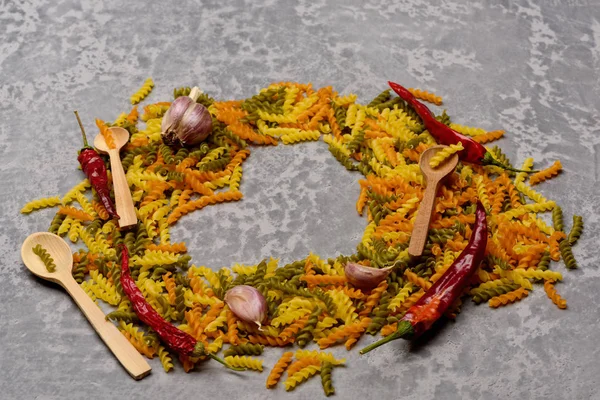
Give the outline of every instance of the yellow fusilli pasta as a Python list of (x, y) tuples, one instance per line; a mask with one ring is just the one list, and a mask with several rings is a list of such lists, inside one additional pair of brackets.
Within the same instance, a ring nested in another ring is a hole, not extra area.
[(132, 95), (130, 99), (132, 104), (134, 105), (140, 102), (146, 97), (150, 94), (151, 91), (154, 86), (154, 82), (151, 78), (147, 78), (141, 88), (135, 93)]

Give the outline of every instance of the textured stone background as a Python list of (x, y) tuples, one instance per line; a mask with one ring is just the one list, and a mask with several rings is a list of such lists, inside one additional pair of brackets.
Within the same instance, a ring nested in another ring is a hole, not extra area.
[[(80, 144), (78, 129), (71, 111), (77, 107), (91, 132), (93, 117), (111, 119), (128, 108), (128, 96), (150, 75), (158, 83), (151, 100), (168, 99), (174, 86), (197, 84), (218, 99), (245, 98), (272, 81), (289, 80), (332, 86), (341, 93), (355, 92), (365, 102), (385, 88), (388, 78), (443, 94), (446, 107), (457, 122), (489, 129), (505, 128), (508, 136), (499, 143), (516, 164), (532, 155), (541, 167), (561, 158), (565, 173), (539, 189), (563, 206), (567, 219), (575, 212), (586, 216), (586, 232), (575, 250), (581, 269), (568, 273), (559, 290), (570, 302), (565, 312), (551, 304), (539, 286), (524, 302), (496, 311), (468, 304), (455, 323), (448, 323), (432, 336), (414, 344), (399, 341), (359, 359), (355, 351), (347, 355), (348, 367), (333, 371), (338, 398), (475, 399), (571, 399), (600, 398), (598, 273), (599, 131), (600, 8), (594, 0), (510, 1), (328, 1), (322, 0), (262, 1), (151, 2), (0, 0), (0, 205), (0, 399), (205, 398), (319, 398), (323, 393), (316, 378), (292, 394), (264, 389), (265, 374), (227, 372), (214, 362), (187, 376), (179, 369), (167, 376), (153, 359), (154, 373), (140, 382), (131, 381), (63, 291), (33, 278), (21, 263), (18, 250), (26, 235), (48, 228), (51, 210), (20, 216), (19, 209), (29, 199), (61, 194), (82, 178), (75, 157)], [(325, 257), (352, 252), (366, 222), (355, 215), (353, 204), (358, 193), (357, 176), (348, 173), (330, 156), (322, 143), (255, 150), (244, 168), (243, 202), (213, 207), (184, 219), (173, 236), (190, 244), (194, 261), (216, 268), (238, 261), (255, 262), (266, 256), (280, 257), (284, 262), (305, 256), (311, 250)], [(271, 367), (279, 352), (268, 352), (265, 365)]]

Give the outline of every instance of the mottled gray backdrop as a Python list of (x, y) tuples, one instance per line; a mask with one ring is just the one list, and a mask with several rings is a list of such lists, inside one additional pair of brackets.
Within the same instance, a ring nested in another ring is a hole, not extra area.
[[(314, 378), (293, 394), (263, 389), (267, 373), (232, 373), (211, 362), (189, 375), (180, 370), (165, 375), (156, 359), (151, 362), (155, 371), (141, 382), (131, 380), (97, 337), (80, 312), (62, 290), (34, 279), (21, 263), (18, 250), (26, 235), (48, 228), (51, 210), (23, 216), (18, 211), (28, 199), (61, 194), (81, 179), (75, 156), (81, 139), (71, 110), (77, 108), (91, 132), (94, 117), (110, 120), (129, 108), (128, 97), (149, 75), (157, 82), (151, 100), (169, 99), (173, 86), (196, 84), (218, 99), (245, 98), (272, 81), (291, 80), (332, 86), (341, 93), (355, 92), (364, 103), (385, 88), (388, 79), (434, 91), (444, 97), (447, 110), (458, 123), (508, 131), (500, 145), (516, 164), (533, 155), (541, 168), (560, 158), (565, 168), (560, 177), (539, 187), (543, 194), (561, 203), (568, 219), (575, 212), (585, 216), (586, 232), (574, 251), (581, 268), (566, 274), (558, 289), (568, 299), (569, 309), (563, 312), (550, 303), (539, 285), (526, 301), (498, 310), (468, 304), (455, 323), (449, 323), (423, 343), (397, 342), (359, 358), (356, 351), (347, 354), (348, 367), (334, 370), (337, 398), (476, 399), (600, 399), (600, 359), (598, 241), (600, 149), (598, 69), (600, 65), (600, 8), (594, 0), (510, 1), (385, 1), (265, 0), (257, 1), (153, 2), (0, 0), (0, 205), (0, 399), (215, 398), (321, 398), (320, 380)], [(195, 262), (215, 268), (235, 262), (252, 263), (271, 255), (285, 262), (304, 257), (310, 250), (326, 257), (353, 251), (366, 223), (354, 213), (358, 175), (348, 173), (329, 155), (323, 143), (256, 149), (244, 166), (243, 202), (212, 207), (184, 218), (172, 237), (189, 242)], [(264, 358), (269, 369), (280, 352), (270, 351)], [(347, 355), (344, 348), (334, 350), (337, 355)], [(367, 336), (358, 346), (373, 341)]]

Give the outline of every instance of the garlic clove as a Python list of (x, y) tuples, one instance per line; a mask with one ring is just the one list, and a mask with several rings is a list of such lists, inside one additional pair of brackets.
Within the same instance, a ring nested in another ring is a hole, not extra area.
[(368, 290), (375, 287), (389, 275), (393, 267), (393, 266), (379, 269), (365, 266), (357, 263), (348, 262), (345, 266), (345, 274), (348, 281), (354, 286), (361, 289)]
[(244, 285), (240, 285), (234, 287), (226, 292), (224, 299), (225, 303), (229, 306), (230, 310), (240, 319), (246, 322), (256, 323), (260, 329), (267, 316), (267, 303), (262, 293), (252, 286)]

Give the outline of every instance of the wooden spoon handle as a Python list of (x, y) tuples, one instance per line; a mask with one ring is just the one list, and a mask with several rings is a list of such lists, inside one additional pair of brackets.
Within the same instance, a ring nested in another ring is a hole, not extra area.
[(427, 238), (429, 227), (433, 212), (435, 198), (440, 184), (440, 180), (428, 181), (426, 189), (421, 203), (418, 210), (416, 219), (413, 228), (408, 250), (409, 255), (414, 256), (420, 256), (423, 252)]
[(106, 320), (103, 312), (71, 277), (60, 282), (77, 304), (98, 334), (128, 372), (134, 379), (139, 380), (148, 374), (151, 370), (150, 366), (143, 357), (123, 335), (119, 331), (112, 322)]
[(116, 208), (120, 218), (119, 221), (119, 225), (121, 228), (131, 226), (137, 224), (137, 218), (135, 212), (131, 194), (122, 165), (118, 149), (111, 149), (109, 152), (111, 167), (112, 178), (115, 195)]

